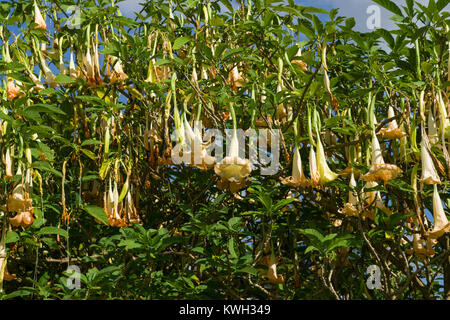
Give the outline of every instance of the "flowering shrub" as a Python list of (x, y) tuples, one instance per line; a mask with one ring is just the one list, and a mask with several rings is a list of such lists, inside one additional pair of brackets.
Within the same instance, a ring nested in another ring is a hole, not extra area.
[[(381, 28), (367, 34), (354, 30), (355, 19), (339, 16), (338, 11), (297, 5), (293, 2), (251, 1), (234, 4), (228, 1), (146, 1), (134, 20), (122, 15), (115, 1), (78, 0), (78, 24), (68, 23), (67, 0), (0, 2), (1, 77), (0, 132), (1, 173), (0, 184), (0, 294), (1, 298), (60, 299), (450, 299), (450, 224), (448, 220), (450, 164), (450, 108), (449, 13), (444, 9), (448, 1), (430, 1), (428, 7), (408, 0), (401, 8), (390, 0), (375, 1), (394, 13), (398, 30), (391, 32)], [(369, 285), (371, 266), (377, 266), (381, 272), (376, 289)], [(75, 266), (79, 273), (71, 274), (66, 267)]]

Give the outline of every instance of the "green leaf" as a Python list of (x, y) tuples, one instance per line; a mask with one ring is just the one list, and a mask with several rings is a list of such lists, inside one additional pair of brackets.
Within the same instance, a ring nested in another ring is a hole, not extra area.
[(8, 231), (6, 235), (5, 243), (7, 244), (9, 243), (13, 243), (19, 240), (20, 238), (19, 234), (13, 231)]
[(75, 81), (70, 77), (66, 75), (62, 74), (58, 74), (54, 79), (54, 82), (62, 84), (74, 83)]
[(105, 212), (102, 208), (92, 205), (86, 205), (85, 207), (84, 205), (84, 210), (88, 212), (89, 214), (106, 225), (109, 225), (108, 220), (108, 219)]
[(180, 37), (175, 40), (173, 45), (172, 48), (174, 50), (178, 50), (185, 44), (191, 40), (189, 37)]
[(258, 275), (258, 270), (255, 268), (248, 266), (246, 267), (245, 267), (236, 271), (237, 272), (246, 273), (256, 276)]
[(391, 12), (396, 14), (400, 16), (403, 16), (401, 9), (392, 1), (390, 0), (372, 0), (376, 3), (380, 5)]
[(44, 227), (38, 231), (38, 235), (58, 235), (68, 238), (68, 233), (66, 230), (58, 228), (59, 227)]

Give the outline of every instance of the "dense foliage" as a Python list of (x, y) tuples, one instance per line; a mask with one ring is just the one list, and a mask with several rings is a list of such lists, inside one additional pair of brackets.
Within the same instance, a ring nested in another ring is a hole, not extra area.
[[(17, 0), (0, 3), (1, 72), (0, 141), (2, 159), (0, 187), (1, 222), (0, 261), (0, 293), (3, 298), (52, 299), (450, 299), (450, 225), (448, 221), (450, 176), (449, 25), (448, 0), (430, 0), (427, 6), (408, 0), (401, 7), (389, 0), (374, 1), (392, 12), (398, 28), (392, 32), (382, 28), (364, 34), (354, 30), (356, 20), (339, 16), (337, 8), (329, 11), (288, 2), (256, 1), (146, 1), (135, 20), (122, 16), (114, 0), (50, 1)], [(205, 128), (226, 129), (279, 129), (279, 147), (274, 143), (276, 136), (246, 138), (246, 154), (225, 153), (234, 163), (212, 163), (207, 143), (191, 148), (202, 134), (193, 125), (199, 119)], [(268, 141), (272, 161), (279, 154), (279, 171), (264, 175), (265, 161), (249, 163), (250, 151), (259, 149)], [(173, 161), (180, 155), (189, 160), (197, 151), (202, 162), (194, 164)], [(67, 271), (69, 266), (79, 267), (81, 287), (73, 288), (77, 276)], [(66, 23), (72, 15), (81, 20)]]

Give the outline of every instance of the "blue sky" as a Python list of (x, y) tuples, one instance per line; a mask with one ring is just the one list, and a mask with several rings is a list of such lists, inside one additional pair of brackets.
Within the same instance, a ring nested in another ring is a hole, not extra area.
[[(366, 22), (370, 15), (366, 12), (370, 6), (376, 4), (371, 0), (297, 0), (296, 3), (300, 5), (319, 7), (328, 10), (335, 8), (339, 8), (339, 16), (354, 17), (356, 21), (356, 29), (362, 32), (372, 31), (367, 28)], [(140, 10), (140, 3), (144, 2), (144, 0), (125, 0), (118, 4), (123, 15), (131, 17), (134, 16), (133, 12)], [(381, 18), (381, 27), (388, 30), (395, 28), (395, 23), (389, 19), (393, 14), (382, 8), (380, 8)], [(406, 1), (404, 0), (392, 0), (399, 6), (405, 5)], [(425, 5), (428, 5), (428, 0), (415, 0)], [(445, 8), (448, 12), (450, 9), (450, 4)]]

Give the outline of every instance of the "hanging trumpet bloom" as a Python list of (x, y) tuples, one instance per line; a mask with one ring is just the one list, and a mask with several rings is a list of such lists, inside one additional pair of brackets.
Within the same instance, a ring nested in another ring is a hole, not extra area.
[(7, 82), (6, 88), (7, 98), (10, 100), (12, 100), (17, 97), (20, 91), (20, 87), (21, 83), (22, 82), (14, 80), (8, 77)]
[(3, 280), (7, 281), (11, 281), (15, 279), (16, 278), (16, 274), (10, 274), (8, 271), (7, 266), (5, 266), (4, 274), (3, 276)]
[(29, 196), (28, 192), (25, 191), (25, 188), (23, 184), (18, 184), (13, 190), (12, 194), (9, 196), (7, 202), (9, 211), (21, 212), (24, 211), (31, 211), (32, 209), (32, 200)]
[(349, 216), (352, 216), (357, 217), (358, 215), (357, 205), (359, 201), (357, 195), (353, 190), (357, 185), (354, 176), (353, 172), (352, 171), (349, 186), (351, 189), (349, 192), (348, 201), (345, 205), (344, 208), (339, 209), (339, 213)]
[(243, 159), (239, 157), (239, 144), (236, 131), (234, 131), (233, 136), (231, 142), (229, 155), (222, 160), (222, 162), (215, 165), (214, 168), (215, 173), (220, 176), (221, 180), (218, 184), (218, 187), (223, 189), (229, 187), (229, 189), (233, 194), (245, 186), (245, 181), (252, 171), (251, 166), (248, 159)]
[(432, 257), (435, 255), (435, 251), (433, 247), (432, 248), (432, 243), (431, 238), (428, 238), (428, 240), (423, 239), (420, 235), (419, 233), (414, 233), (413, 238), (413, 249), (407, 249), (405, 250), (407, 254), (414, 254), (421, 259), (423, 259), (427, 257)]
[(200, 130), (192, 130), (192, 129), (186, 118), (186, 114), (184, 114), (184, 127), (186, 140), (189, 151), (182, 151), (186, 152), (190, 160), (190, 165), (194, 167), (198, 168), (202, 170), (207, 170), (214, 167), (215, 161), (215, 157), (211, 156), (207, 153), (206, 146), (203, 142), (201, 132)]
[(428, 236), (433, 239), (437, 239), (447, 232), (450, 232), (450, 223), (447, 218), (443, 208), (442, 202), (439, 195), (436, 184), (434, 184), (433, 201), (433, 211), (434, 225), (433, 230), (429, 231)]
[[(388, 128), (382, 128), (380, 131), (381, 136), (386, 139), (397, 139), (401, 138), (407, 134), (401, 130), (398, 126), (397, 122), (394, 118), (394, 120), (390, 121), (388, 125)], [(395, 116), (393, 108), (389, 105), (388, 114), (388, 118), (391, 118)]]
[(272, 253), (265, 256), (258, 262), (258, 264), (263, 265), (267, 267), (267, 270), (261, 271), (260, 273), (262, 277), (268, 279), (268, 282), (274, 284), (279, 284), (284, 283), (284, 278), (283, 276), (278, 274), (277, 271), (277, 263), (279, 262), (280, 258), (276, 258), (273, 252)]
[(105, 191), (104, 198), (104, 209), (107, 216), (108, 220), (110, 226), (122, 227), (126, 226), (126, 222), (122, 219), (120, 214), (122, 210), (122, 202), (119, 203), (119, 195), (117, 187), (117, 183), (118, 182), (114, 181), (114, 189), (112, 188), (111, 179), (110, 177), (109, 186), (109, 190)]
[(294, 188), (296, 188), (300, 186), (305, 187), (309, 186), (310, 184), (309, 180), (308, 180), (304, 174), (303, 170), (301, 157), (298, 148), (296, 147), (294, 151), (293, 163), (292, 170), (292, 175), (289, 177), (285, 178), (281, 178), (281, 180), (282, 184), (286, 184)]
[(13, 177), (13, 156), (10, 147), (7, 147), (6, 152), (2, 160), (5, 166), (5, 177), (9, 177), (9, 178)]
[(312, 187), (316, 187), (319, 185), (320, 179), (320, 174), (317, 168), (317, 165), (316, 154), (314, 150), (312, 144), (310, 148), (309, 160), (309, 164), (311, 181), (311, 185)]
[(295, 57), (294, 58), (291, 62), (291, 64), (294, 64), (299, 66), (303, 71), (307, 71), (307, 64), (301, 60), (297, 59), (300, 58), (302, 55), (302, 51), (300, 47), (297, 52)]
[(76, 69), (73, 57), (73, 53), (71, 51), (70, 53), (69, 70), (69, 74), (72, 79), (75, 80), (79, 77), (79, 74)]
[(241, 75), (238, 69), (237, 65), (235, 65), (229, 74), (228, 79), (229, 84), (231, 85), (234, 90), (236, 90), (236, 89), (244, 86), (243, 82), (245, 82), (244, 78)]
[(319, 135), (317, 135), (317, 169), (319, 173), (320, 177), (320, 182), (321, 184), (325, 184), (329, 182), (334, 181), (339, 175), (330, 170), (326, 161), (326, 158), (322, 143)]
[(24, 211), (16, 214), (15, 218), (10, 218), (9, 220), (12, 226), (18, 227), (20, 226), (24, 228), (26, 228), (32, 225), (35, 220), (35, 219), (32, 212), (28, 211)]
[[(370, 191), (365, 193), (365, 201), (369, 206), (373, 206), (377, 208), (385, 213), (389, 216), (392, 214), (392, 211), (387, 208), (384, 204), (382, 200), (380, 191)], [(375, 211), (373, 208), (369, 208), (363, 212), (363, 216), (372, 220), (374, 220), (375, 216)], [(373, 181), (368, 181), (365, 186), (367, 189), (374, 188), (379, 184)]]
[(423, 183), (428, 184), (441, 184), (441, 182), (438, 174), (435, 168), (431, 157), (426, 147), (426, 145), (424, 139), (422, 139), (421, 146), (421, 156), (422, 170), (422, 174), (421, 179)]
[(129, 76), (125, 74), (121, 60), (117, 58), (115, 58), (112, 63), (113, 65), (112, 75), (110, 72), (109, 74), (109, 65), (107, 66), (108, 68), (108, 72), (107, 76), (109, 76), (111, 84), (112, 83), (117, 82), (121, 82), (125, 81), (128, 77)]
[(139, 217), (137, 213), (137, 211), (132, 198), (131, 191), (131, 187), (127, 192), (126, 198), (125, 211), (125, 215), (127, 218), (129, 222), (138, 224), (139, 223), (140, 223)]
[(438, 132), (436, 124), (436, 121), (434, 117), (431, 108), (429, 113), (427, 121), (428, 127), (428, 132), (427, 134), (430, 142), (434, 144), (438, 142), (439, 140), (438, 136)]
[(369, 172), (362, 176), (362, 180), (367, 181), (374, 181), (382, 180), (386, 184), (387, 182), (396, 178), (403, 172), (398, 166), (391, 164), (385, 164), (382, 154), (381, 148), (377, 138), (374, 131), (372, 137), (372, 165)]
[(36, 0), (34, 3), (34, 22), (38, 25), (34, 28), (39, 29), (47, 30), (45, 29), (47, 29), (45, 20), (42, 15), (38, 6), (37, 5)]

